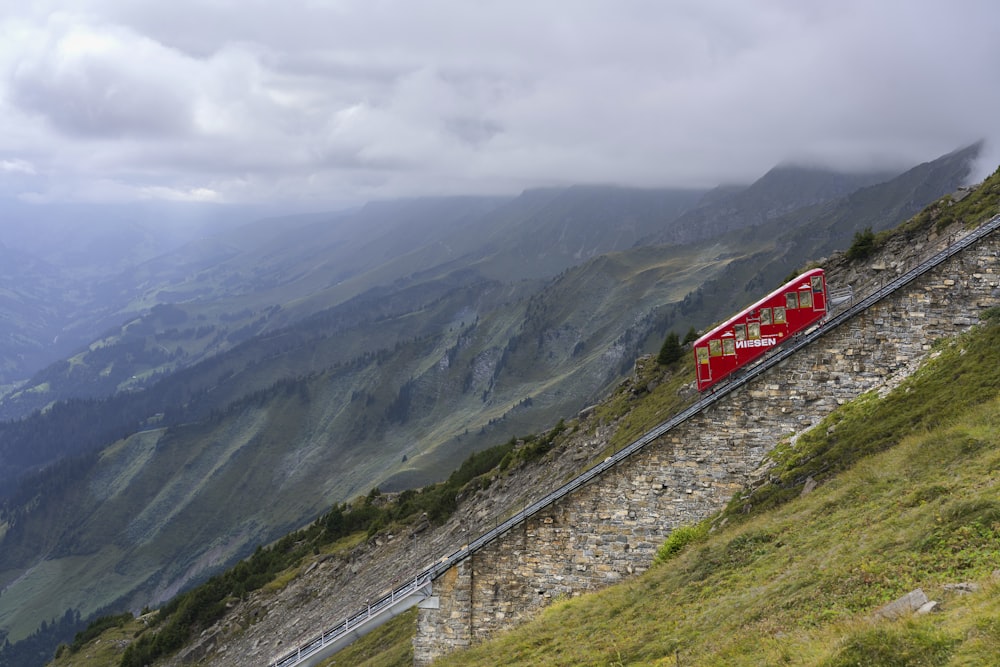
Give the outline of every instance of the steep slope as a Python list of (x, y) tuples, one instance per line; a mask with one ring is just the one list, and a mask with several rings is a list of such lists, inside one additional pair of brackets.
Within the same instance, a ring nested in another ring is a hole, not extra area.
[[(766, 286), (777, 284), (807, 258), (820, 264), (835, 251), (847, 248), (854, 235), (867, 229), (877, 232), (891, 229), (919, 212), (933, 200), (966, 184), (974, 161), (981, 151), (982, 144), (974, 144), (930, 162), (919, 165), (884, 183), (859, 189), (840, 199), (802, 208), (750, 229), (735, 233), (728, 241), (737, 246), (771, 239), (773, 252), (732, 260), (718, 279), (708, 281), (686, 297), (684, 311), (702, 307), (710, 320), (720, 319), (766, 291)], [(836, 277), (830, 288), (846, 288), (848, 284), (837, 284)]]
[(675, 225), (654, 237), (653, 243), (684, 243), (717, 236), (736, 231), (755, 227), (797, 210), (840, 199), (860, 189), (889, 181), (899, 174), (889, 172), (877, 172), (862, 174), (846, 174), (820, 168), (787, 165), (776, 167), (748, 187), (732, 190), (721, 189), (713, 192), (702, 205), (682, 215)]
[[(571, 188), (527, 193), (517, 198), (464, 197), (371, 203), (356, 211), (265, 220), (228, 233), (192, 242), (171, 253), (104, 278), (88, 289), (105, 305), (88, 307), (86, 295), (78, 297), (81, 313), (59, 323), (62, 338), (78, 343), (84, 332), (102, 326), (104, 333), (68, 360), (45, 369), (0, 400), (0, 418), (18, 418), (60, 399), (100, 397), (145, 384), (150, 377), (173, 372), (225, 351), (249, 337), (287, 327), (304, 318), (378, 290), (397, 289), (471, 269), (482, 277), (504, 281), (549, 277), (593, 256), (630, 247), (638, 238), (668, 223), (697, 200), (700, 191)], [(169, 304), (176, 317), (164, 320), (155, 309)]]

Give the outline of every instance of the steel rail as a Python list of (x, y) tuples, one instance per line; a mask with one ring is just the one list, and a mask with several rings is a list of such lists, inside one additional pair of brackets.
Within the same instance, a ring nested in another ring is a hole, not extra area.
[(784, 361), (798, 351), (932, 269), (974, 244), (1000, 227), (1000, 214), (982, 225), (848, 307), (811, 330), (796, 336), (762, 359), (680, 412), (656, 426), (637, 439), (594, 466), (523, 509), (454, 552), (422, 571), (407, 584), (399, 588), (278, 659), (269, 663), (269, 667), (293, 667), (300, 664), (324, 645), (368, 622), (374, 611), (380, 611), (405, 597), (418, 594), (420, 589), (439, 577), (449, 569), (505, 534), (518, 525), (571, 493), (584, 486), (660, 437)]
[[(399, 612), (414, 606), (419, 600), (429, 596), (431, 579), (419, 575), (357, 612), (301, 644), (281, 657), (268, 663), (272, 667), (290, 667), (297, 665), (314, 664), (329, 655), (320, 655), (323, 649), (332, 646), (351, 633), (358, 637), (366, 633), (361, 629), (374, 621), (381, 623), (394, 616), (393, 611)], [(417, 596), (421, 598), (411, 600)]]

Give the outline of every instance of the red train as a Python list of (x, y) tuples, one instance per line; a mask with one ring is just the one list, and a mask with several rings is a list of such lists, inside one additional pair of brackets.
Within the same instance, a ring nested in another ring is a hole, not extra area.
[(704, 391), (796, 333), (819, 321), (827, 313), (827, 294), (824, 270), (814, 269), (802, 274), (702, 336), (693, 343), (698, 389)]

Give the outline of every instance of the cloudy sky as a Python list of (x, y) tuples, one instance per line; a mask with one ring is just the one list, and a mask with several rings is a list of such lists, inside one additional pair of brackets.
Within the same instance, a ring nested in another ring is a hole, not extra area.
[(703, 186), (752, 180), (779, 162), (813, 162), (855, 168), (913, 165), (985, 137), (992, 144), (980, 177), (1000, 165), (1000, 4), (992, 0), (755, 0), (141, 0), (0, 0), (0, 195), (28, 202), (186, 200), (244, 203), (283, 202), (309, 208), (388, 197), (434, 194), (516, 192), (531, 186), (593, 182), (648, 186)]

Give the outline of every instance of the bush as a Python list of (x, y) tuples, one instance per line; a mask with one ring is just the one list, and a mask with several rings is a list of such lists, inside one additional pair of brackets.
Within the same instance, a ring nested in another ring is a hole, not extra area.
[(115, 627), (121, 627), (133, 620), (133, 615), (129, 612), (116, 615), (109, 615), (98, 618), (91, 622), (86, 629), (76, 633), (73, 643), (68, 648), (71, 653), (76, 653), (88, 642), (98, 637), (101, 633), (110, 628)]
[(851, 261), (864, 259), (870, 256), (876, 250), (875, 235), (870, 226), (863, 230), (855, 233), (851, 245), (846, 253), (846, 258)]
[(681, 526), (672, 531), (665, 542), (658, 550), (654, 562), (659, 563), (667, 562), (675, 557), (689, 544), (703, 540), (708, 534), (709, 524), (704, 521), (698, 524)]
[(980, 320), (986, 322), (1000, 322), (1000, 307), (991, 307), (981, 312), (979, 316)]

